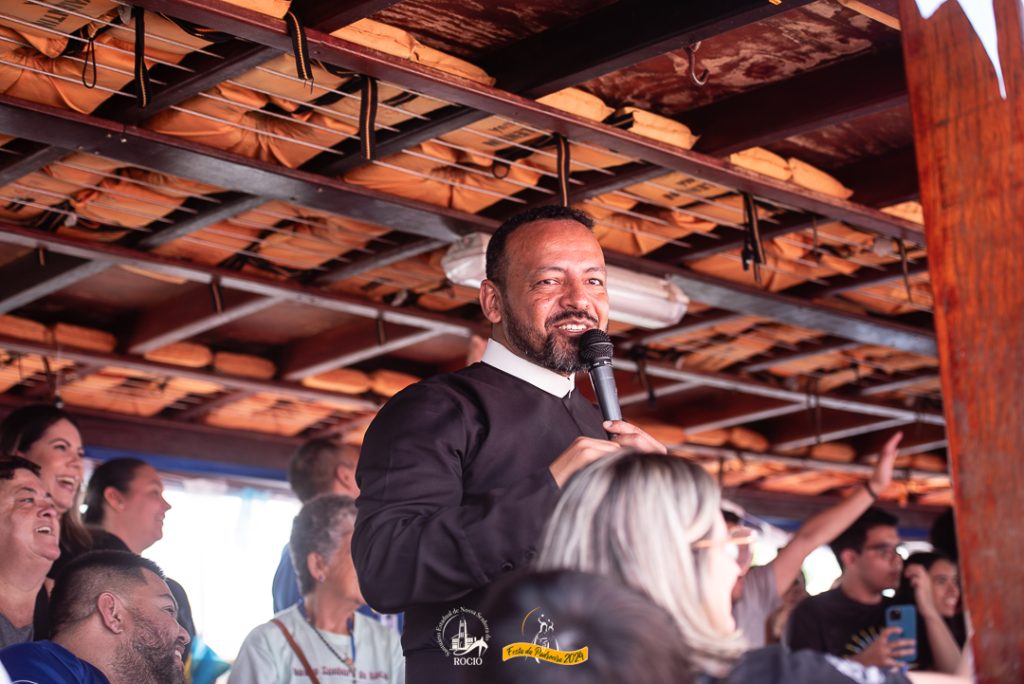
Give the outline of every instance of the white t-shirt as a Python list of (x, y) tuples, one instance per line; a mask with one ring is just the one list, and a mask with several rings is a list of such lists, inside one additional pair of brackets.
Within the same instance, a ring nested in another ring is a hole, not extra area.
[(737, 625), (743, 632), (748, 644), (748, 648), (760, 648), (766, 645), (766, 629), (768, 617), (781, 606), (782, 599), (778, 592), (773, 563), (768, 565), (751, 567), (746, 574), (741, 598), (733, 604), (733, 615)]
[[(322, 684), (345, 684), (370, 681), (405, 684), (405, 659), (401, 648), (400, 637), (395, 631), (357, 612), (354, 617), (355, 675), (323, 642), (295, 605), (274, 616), (283, 623), (299, 646)], [(303, 666), (277, 625), (269, 622), (256, 627), (246, 638), (229, 675), (228, 684), (308, 684), (310, 680)], [(342, 659), (352, 658), (352, 639), (347, 635), (339, 635), (319, 630), (324, 638)]]

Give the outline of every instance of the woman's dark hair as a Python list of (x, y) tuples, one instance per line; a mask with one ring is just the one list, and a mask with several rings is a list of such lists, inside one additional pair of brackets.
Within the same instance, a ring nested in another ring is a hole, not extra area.
[[(925, 570), (930, 570), (933, 565), (940, 560), (944, 560), (956, 564), (945, 553), (935, 551), (931, 552), (917, 552), (910, 555), (904, 562), (904, 568), (914, 564), (923, 566)], [(908, 578), (903, 576), (894, 596), (893, 602), (899, 604), (916, 604), (915, 591)]]
[(49, 428), (62, 420), (66, 420), (80, 430), (77, 421), (68, 413), (54, 406), (47, 404), (35, 404), (19, 408), (9, 414), (0, 425), (0, 451), (5, 456), (14, 456), (27, 451), (36, 443)]
[[(13, 410), (0, 424), (0, 456), (14, 456), (26, 453), (52, 426), (65, 419), (80, 431), (79, 423), (68, 413), (50, 404), (33, 404)], [(77, 552), (90, 548), (92, 544), (92, 536), (82, 523), (80, 514), (77, 506), (73, 506), (61, 515), (61, 530), (60, 535), (62, 554), (70, 550)]]
[(37, 476), (40, 474), (41, 470), (38, 465), (18, 456), (0, 457), (0, 480), (12, 480), (17, 469), (25, 469)]
[(84, 502), (87, 507), (86, 511), (83, 515), (84, 522), (91, 525), (102, 525), (104, 516), (104, 499), (107, 488), (112, 487), (123, 493), (127, 493), (130, 485), (140, 467), (147, 465), (144, 461), (133, 458), (116, 458), (105, 462), (97, 467), (92, 474), (87, 487)]
[[(917, 659), (920, 669), (931, 669), (934, 665), (934, 656), (921, 613), (918, 608), (917, 617), (917, 624), (918, 646)], [(921, 565), (928, 572), (937, 561), (944, 560), (956, 565), (957, 563), (939, 549), (932, 552), (918, 552), (910, 555), (904, 562), (904, 568), (910, 565)], [(892, 604), (904, 604), (917, 605), (915, 591), (908, 578), (903, 576), (892, 600)], [(966, 640), (966, 625), (962, 614), (957, 614), (950, 618), (946, 617), (942, 618), (948, 626), (955, 641), (962, 648)]]

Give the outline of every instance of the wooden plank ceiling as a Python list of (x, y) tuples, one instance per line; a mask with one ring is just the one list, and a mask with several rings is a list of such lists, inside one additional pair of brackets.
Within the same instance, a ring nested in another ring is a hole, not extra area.
[[(267, 0), (259, 10), (222, 0), (142, 0), (152, 92), (144, 108), (133, 85), (135, 24), (127, 7), (112, 0), (92, 0), (74, 12), (35, 0), (0, 7), (0, 396), (4, 407), (57, 396), (98, 425), (149, 426), (139, 448), (209, 458), (211, 449), (195, 450), (203, 433), (240, 447), (225, 460), (279, 468), (292, 445), (309, 436), (342, 433), (354, 441), (385, 398), (415, 379), (463, 365), (486, 330), (472, 289), (447, 282), (439, 261), (450, 243), (471, 232), (490, 232), (514, 211), (558, 200), (552, 133), (571, 142), (570, 202), (594, 214), (610, 264), (676, 281), (693, 300), (683, 321), (663, 331), (614, 324), (620, 391), (627, 415), (687, 456), (702, 459), (729, 486), (770, 496), (826, 493), (849, 486), (867, 471), (886, 433), (904, 429), (906, 476), (885, 495), (894, 500), (935, 506), (950, 501), (929, 281), (898, 30), (831, 1), (726, 0), (714, 3), (596, 0), (462, 3), (443, 0), (296, 2), (313, 62), (313, 81), (298, 78), (281, 0)], [(748, 230), (742, 193), (755, 201), (766, 260), (757, 279), (740, 262)], [(358, 115), (368, 76), (378, 80), (374, 159), (362, 155)], [(893, 3), (873, 2), (878, 12), (894, 14)]]

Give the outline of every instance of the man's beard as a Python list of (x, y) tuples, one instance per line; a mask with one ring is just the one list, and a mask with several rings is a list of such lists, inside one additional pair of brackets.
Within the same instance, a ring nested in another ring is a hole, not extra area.
[[(520, 319), (503, 303), (502, 314), (508, 341), (527, 358), (539, 365), (554, 372), (566, 375), (580, 371), (584, 369), (579, 357), (579, 336), (563, 336), (552, 330), (543, 338)], [(552, 316), (545, 322), (546, 328), (566, 320), (579, 319), (586, 320), (597, 326), (599, 321), (586, 311), (567, 309)]]
[(118, 648), (112, 666), (120, 681), (136, 684), (184, 684), (185, 680), (182, 660), (175, 652), (175, 647), (181, 645), (183, 653), (187, 644), (178, 639), (169, 644), (162, 640), (158, 630), (153, 623), (136, 611), (131, 611), (136, 626), (130, 642), (121, 644)]

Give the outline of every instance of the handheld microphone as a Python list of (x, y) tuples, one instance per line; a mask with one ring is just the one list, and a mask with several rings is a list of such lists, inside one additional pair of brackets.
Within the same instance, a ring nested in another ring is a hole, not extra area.
[(588, 372), (597, 397), (601, 412), (605, 420), (622, 420), (622, 415), (618, 400), (612, 365), (613, 345), (607, 333), (598, 329), (591, 329), (580, 335), (579, 352), (579, 358)]

